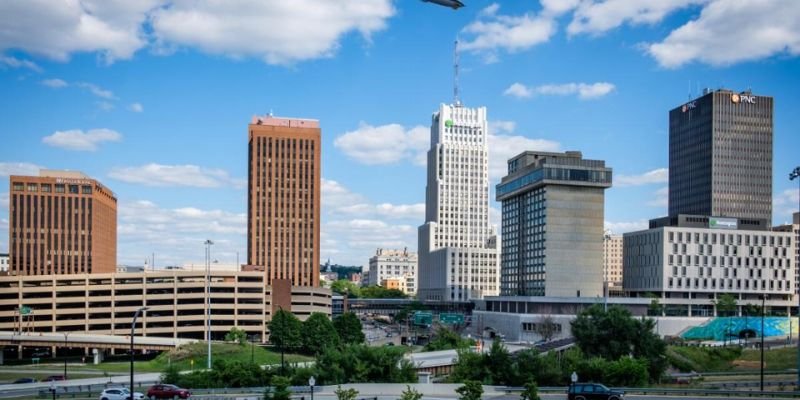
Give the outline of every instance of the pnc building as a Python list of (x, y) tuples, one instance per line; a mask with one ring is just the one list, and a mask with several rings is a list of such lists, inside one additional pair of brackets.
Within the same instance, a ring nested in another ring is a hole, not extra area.
[(95, 273), (109, 273), (116, 271), (117, 241), (117, 200), (113, 192), (97, 181), (79, 172), (67, 171), (41, 170), (39, 176), (10, 176), (9, 219), (9, 273), (13, 275), (45, 275)]
[(741, 225), (762, 225), (765, 219), (767, 226), (771, 223), (772, 196), (773, 97), (755, 95), (748, 91), (739, 93), (724, 89), (712, 90), (705, 89), (704, 95), (669, 111), (669, 215), (673, 217), (681, 214), (738, 218)]
[(285, 285), (315, 287), (319, 286), (320, 238), (321, 133), (318, 120), (275, 117), (269, 115), (254, 117), (248, 127), (249, 144), (248, 209), (248, 255), (245, 270), (265, 271), (265, 285), (272, 285), (278, 280), (281, 287)]

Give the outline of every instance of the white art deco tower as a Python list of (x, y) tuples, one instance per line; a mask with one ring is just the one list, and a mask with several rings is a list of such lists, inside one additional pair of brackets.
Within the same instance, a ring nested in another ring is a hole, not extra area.
[(497, 240), (489, 221), (489, 195), (487, 125), (486, 108), (466, 108), (457, 103), (453, 105), (442, 104), (432, 117), (431, 134), (431, 146), (427, 156), (426, 221), (418, 230), (419, 265), (418, 269), (419, 283), (418, 295), (419, 299), (450, 301), (478, 299), (499, 294), (499, 274)]

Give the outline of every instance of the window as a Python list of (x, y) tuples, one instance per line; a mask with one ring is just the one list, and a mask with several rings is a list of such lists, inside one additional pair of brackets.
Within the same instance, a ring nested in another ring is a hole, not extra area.
[(37, 192), (38, 190), (38, 185), (34, 183), (29, 183), (27, 186), (27, 191), (32, 192)]
[(77, 194), (79, 193), (79, 189), (78, 185), (69, 185), (69, 193), (73, 194)]
[(50, 193), (51, 191), (51, 185), (49, 184), (42, 184), (41, 187), (41, 191), (46, 193)]
[(84, 185), (84, 186), (81, 187), (81, 190), (82, 194), (91, 194), (92, 192), (92, 188), (93, 187)]
[(24, 189), (24, 184), (22, 183), (15, 183), (17, 182), (13, 183), (13, 190), (16, 191), (23, 191)]

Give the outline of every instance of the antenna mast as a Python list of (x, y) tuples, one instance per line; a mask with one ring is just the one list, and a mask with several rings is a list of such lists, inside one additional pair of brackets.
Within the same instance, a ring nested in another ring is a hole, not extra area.
[(458, 42), (457, 38), (454, 43), (454, 105), (460, 108), (461, 104), (459, 97), (459, 84), (458, 80), (459, 76), (459, 61)]

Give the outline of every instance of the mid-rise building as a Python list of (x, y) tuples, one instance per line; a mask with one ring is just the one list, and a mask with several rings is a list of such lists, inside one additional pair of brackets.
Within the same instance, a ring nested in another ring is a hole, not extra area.
[(773, 230), (781, 232), (790, 232), (794, 234), (795, 252), (795, 290), (796, 294), (800, 294), (800, 277), (800, 213), (793, 213), (793, 220), (792, 224), (781, 225), (773, 228)]
[(409, 252), (407, 248), (402, 250), (386, 249), (378, 248), (374, 256), (369, 259), (369, 283), (376, 284), (389, 288), (383, 284), (388, 280), (394, 278), (403, 280), (404, 293), (412, 295), (416, 293), (417, 260), (417, 254), (413, 252)]
[(287, 280), (294, 286), (319, 286), (320, 270), (320, 235), (321, 131), (317, 120), (275, 117), (269, 115), (253, 117), (248, 129), (249, 144), (248, 211), (248, 258), (245, 270), (265, 271), (267, 285), (271, 285), (274, 280)]
[(756, 95), (748, 91), (740, 93), (721, 89), (717, 90), (705, 90), (703, 95), (671, 110), (669, 114), (669, 216), (675, 216), (680, 214), (729, 217), (743, 220), (766, 220), (770, 225), (772, 207), (773, 97)]
[(8, 271), (9, 256), (8, 253), (0, 253), (0, 273), (7, 273)]
[(427, 154), (426, 221), (418, 230), (419, 280), (418, 298), (423, 300), (462, 301), (498, 295), (499, 276), (497, 239), (489, 220), (489, 191), (487, 125), (486, 108), (467, 108), (458, 103), (453, 105), (441, 104), (438, 111), (432, 115), (430, 149)]
[(733, 294), (739, 302), (756, 301), (765, 295), (774, 300), (790, 300), (794, 294), (796, 241), (793, 233), (764, 230), (752, 230), (746, 225), (740, 225), (738, 219), (697, 216), (685, 216), (677, 224), (657, 226), (646, 230), (624, 234), (623, 287), (632, 296), (646, 296), (653, 295), (663, 298), (677, 298), (690, 299), (689, 310), (690, 315), (709, 315), (713, 307), (709, 302), (695, 299), (716, 299), (719, 295), (727, 293)]
[(604, 191), (612, 184), (612, 170), (606, 167), (604, 161), (583, 159), (580, 152), (572, 151), (561, 153), (526, 151), (508, 160), (508, 173), (496, 187), (496, 200), (502, 202), (501, 296), (603, 296), (603, 255)]
[[(232, 327), (236, 327), (256, 336), (262, 343), (268, 339), (268, 323), (275, 312), (275, 303), (281, 301), (281, 297), (288, 297), (291, 303), (284, 308), (304, 320), (316, 311), (331, 316), (331, 291), (323, 288), (292, 286), (287, 296), (280, 289), (266, 285), (264, 272), (223, 271), (214, 269), (210, 271), (162, 270), (128, 273), (110, 273), (0, 276), (0, 330), (31, 332), (78, 332), (106, 335), (130, 335), (132, 316), (140, 307), (147, 307), (140, 317), (141, 327), (136, 330), (136, 335), (178, 338), (204, 339), (210, 323), (212, 340), (223, 340)], [(17, 310), (22, 305), (30, 309), (31, 317), (20, 320)], [(211, 287), (210, 294), (206, 292), (207, 281)]]
[(117, 264), (117, 199), (113, 192), (99, 182), (79, 172), (67, 171), (41, 170), (38, 176), (10, 176), (9, 216), (9, 273), (15, 275), (40, 275), (115, 272)]
[(603, 280), (607, 287), (608, 293), (620, 293), (622, 289), (623, 257), (623, 235), (616, 235), (607, 230), (603, 238)]

